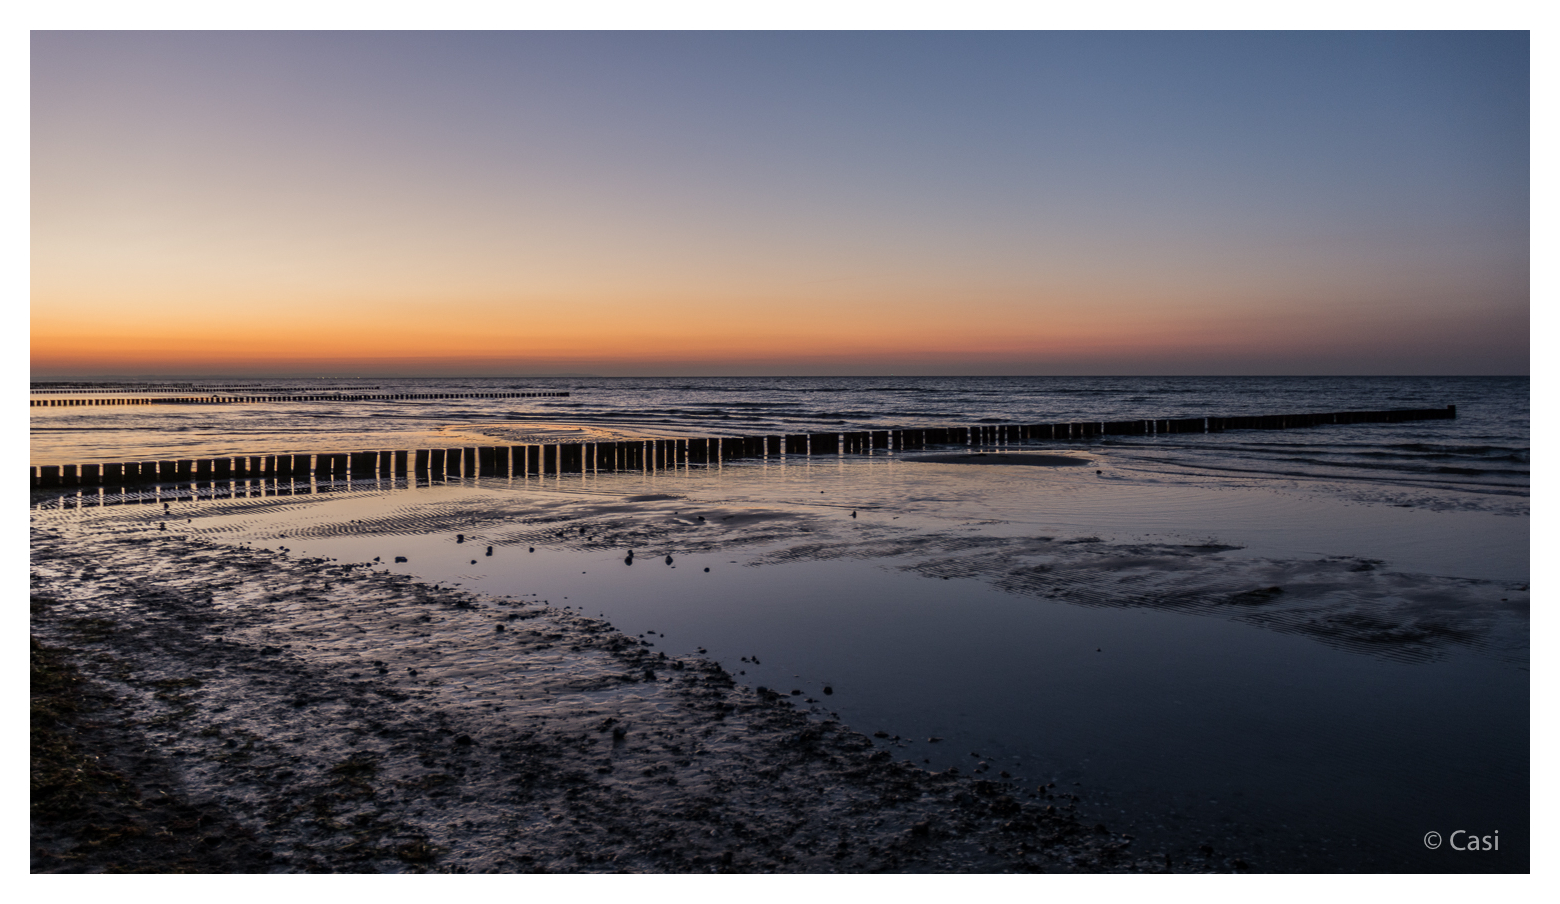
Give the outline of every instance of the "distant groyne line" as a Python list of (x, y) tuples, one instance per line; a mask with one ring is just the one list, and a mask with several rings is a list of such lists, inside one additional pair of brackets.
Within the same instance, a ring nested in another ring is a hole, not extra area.
[(382, 390), (380, 385), (330, 386), (298, 386), (286, 384), (254, 384), (232, 385), (205, 383), (64, 383), (32, 383), (29, 391), (31, 395), (107, 393), (120, 395), (150, 392), (163, 392), (225, 394), (243, 393), (252, 395), (284, 393), (303, 394), (350, 391), (360, 393)]
[(92, 487), (125, 489), (146, 483), (329, 482), (357, 479), (429, 479), (638, 472), (652, 472), (738, 460), (790, 456), (835, 456), (918, 450), (951, 446), (986, 447), (1083, 440), (1093, 437), (1201, 433), (1251, 429), (1287, 429), (1367, 423), (1392, 423), (1456, 418), (1456, 406), (1443, 408), (1097, 422), (1091, 421), (1022, 425), (996, 425), (775, 435), (538, 444), (314, 454), (276, 454), (190, 459), (31, 466), (32, 487)]
[(322, 402), (502, 398), (568, 397), (571, 393), (566, 392), (506, 392), (450, 393), (374, 394), (280, 395), (227, 395), (223, 394), (191, 396), (102, 398), (58, 399), (30, 399), (30, 407), (114, 406), (119, 405), (183, 405), (238, 404), (272, 402)]

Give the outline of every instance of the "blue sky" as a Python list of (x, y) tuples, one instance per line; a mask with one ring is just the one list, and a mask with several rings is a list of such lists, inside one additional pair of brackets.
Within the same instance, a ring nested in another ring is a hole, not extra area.
[[(263, 370), (265, 359), (382, 362), (466, 357), (502, 367), (633, 373), (724, 372), (761, 359), (767, 372), (902, 372), (917, 361), (939, 373), (1189, 372), (1526, 373), (1528, 340), (1529, 57), (1526, 32), (491, 32), (37, 33), (31, 39), (33, 369), (135, 362), (109, 338), (116, 335), (164, 362), (193, 344)], [(384, 322), (333, 345), (271, 329), (250, 329), (242, 346), (223, 344), (256, 305), (284, 320), (326, 311)], [(143, 337), (129, 310), (152, 301), (182, 316)]]

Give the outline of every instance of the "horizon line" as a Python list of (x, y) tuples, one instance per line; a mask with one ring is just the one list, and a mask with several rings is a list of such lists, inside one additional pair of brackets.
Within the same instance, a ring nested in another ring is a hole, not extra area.
[(248, 381), (285, 379), (298, 380), (439, 380), (572, 379), (816, 379), (1081, 379), (1244, 379), (1431, 378), (1531, 378), (1531, 372), (1495, 373), (1317, 373), (1312, 374), (1234, 373), (1177, 374), (1169, 373), (1107, 373), (1095, 374), (1037, 373), (1015, 374), (804, 374), (784, 373), (762, 374), (605, 374), (579, 373), (406, 375), (388, 374), (323, 374), (309, 375), (287, 374), (246, 375), (230, 373), (209, 372), (197, 374), (82, 374), (29, 380), (30, 384), (53, 382), (98, 381), (210, 380), (223, 379)]

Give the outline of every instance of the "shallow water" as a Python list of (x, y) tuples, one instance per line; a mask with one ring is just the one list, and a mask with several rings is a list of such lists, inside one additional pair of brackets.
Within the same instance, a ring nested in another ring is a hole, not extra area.
[[(1204, 485), (1116, 467), (1105, 453), (1094, 468), (965, 467), (892, 460), (797, 461), (662, 474), (462, 484), (278, 499), (181, 502), (169, 511), (176, 531), (365, 563), (470, 589), (575, 607), (679, 655), (703, 649), (743, 681), (774, 687), (865, 732), (885, 731), (889, 750), (930, 767), (1007, 773), (1026, 784), (1053, 781), (1081, 794), (1094, 817), (1159, 849), (1206, 838), (1268, 870), (1526, 870), (1528, 723), (1526, 518), (1468, 507), (1439, 511), (1366, 504), (1307, 482)], [(1478, 858), (1423, 848), (1425, 831), (1502, 831), (1502, 855)], [(727, 516), (750, 518), (768, 534), (694, 537)], [(1271, 584), (1285, 591), (1264, 605), (1202, 605)], [(1028, 563), (1046, 562), (1057, 582), (1027, 585), (1012, 578)], [(160, 518), (159, 506), (110, 506), (103, 517)], [(580, 524), (605, 533), (582, 546), (572, 535)], [(1350, 634), (1361, 612), (1375, 620)]]
[[(791, 378), (440, 380), (321, 381), (320, 395), (539, 391), (571, 393), (567, 398), (288, 402), (201, 406), (32, 408), (31, 459), (33, 465), (272, 453), (313, 453), (544, 441), (578, 427), (627, 435), (727, 436), (986, 424), (990, 425), (1458, 406), (1457, 420), (1320, 429), (1105, 438), (1102, 446), (1175, 458), (1179, 467), (1231, 474), (1290, 475), (1525, 494), (1528, 480), (1529, 388), (1527, 378), (1311, 377), (1267, 378)], [(266, 384), (254, 380), (196, 384), (183, 394), (228, 395), (264, 394)], [(35, 393), (35, 398), (160, 395), (125, 384), (122, 392)]]
[[(137, 496), (172, 503), (93, 508), (93, 494), (39, 498), (35, 518), (169, 523), (174, 531), (352, 561), (487, 592), (575, 607), (678, 654), (706, 650), (742, 681), (803, 693), (792, 699), (870, 733), (898, 755), (929, 766), (1058, 783), (1080, 794), (1097, 819), (1163, 849), (1212, 837), (1262, 870), (1519, 871), (1528, 869), (1529, 707), (1527, 388), (1526, 379), (1076, 380), (1056, 381), (538, 381), (577, 395), (508, 408), (482, 399), (433, 407), (281, 406), (173, 411), (68, 409), (34, 418), (34, 455), (127, 460), (114, 443), (133, 440), (160, 456), (396, 446), (548, 424), (685, 433), (793, 432), (901, 425), (1460, 405), (1456, 421), (1097, 440), (1047, 446), (1091, 459), (1086, 468), (995, 467), (923, 462), (901, 455), (778, 458), (642, 475), (576, 475), (391, 489), (369, 481), (311, 496), (187, 500), (163, 490)], [(1500, 853), (1425, 849), (1423, 834), (1461, 830), (1502, 836)]]

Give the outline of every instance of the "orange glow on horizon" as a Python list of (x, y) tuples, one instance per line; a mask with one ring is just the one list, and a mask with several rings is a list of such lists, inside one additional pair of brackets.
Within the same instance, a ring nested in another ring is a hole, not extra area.
[(898, 298), (757, 299), (724, 303), (644, 297), (625, 300), (579, 299), (540, 304), (481, 299), (357, 304), (321, 300), (306, 314), (247, 301), (225, 306), (170, 305), (160, 317), (127, 304), (85, 319), (80, 304), (34, 304), (30, 356), (34, 373), (316, 372), (360, 374), (598, 372), (621, 373), (784, 373), (891, 373), (922, 366), (922, 372), (974, 373), (987, 363), (1003, 372), (1047, 373), (1155, 371), (1176, 358), (1217, 371), (1223, 361), (1259, 362), (1307, 356), (1324, 360), (1343, 351), (1368, 355), (1373, 347), (1410, 338), (1420, 345), (1476, 348), (1480, 340), (1454, 317), (1405, 322), (1388, 314), (1370, 317), (1298, 303), (1256, 313), (1211, 301), (1170, 303), (1099, 297), (1032, 299), (1001, 297), (948, 302), (928, 293)]
[(1245, 34), (761, 34), (42, 32), (31, 34), (28, 284), (33, 374), (264, 371), (431, 373), (564, 371), (615, 375), (897, 373), (1527, 373), (1530, 290), (1530, 68), (1526, 33)]

